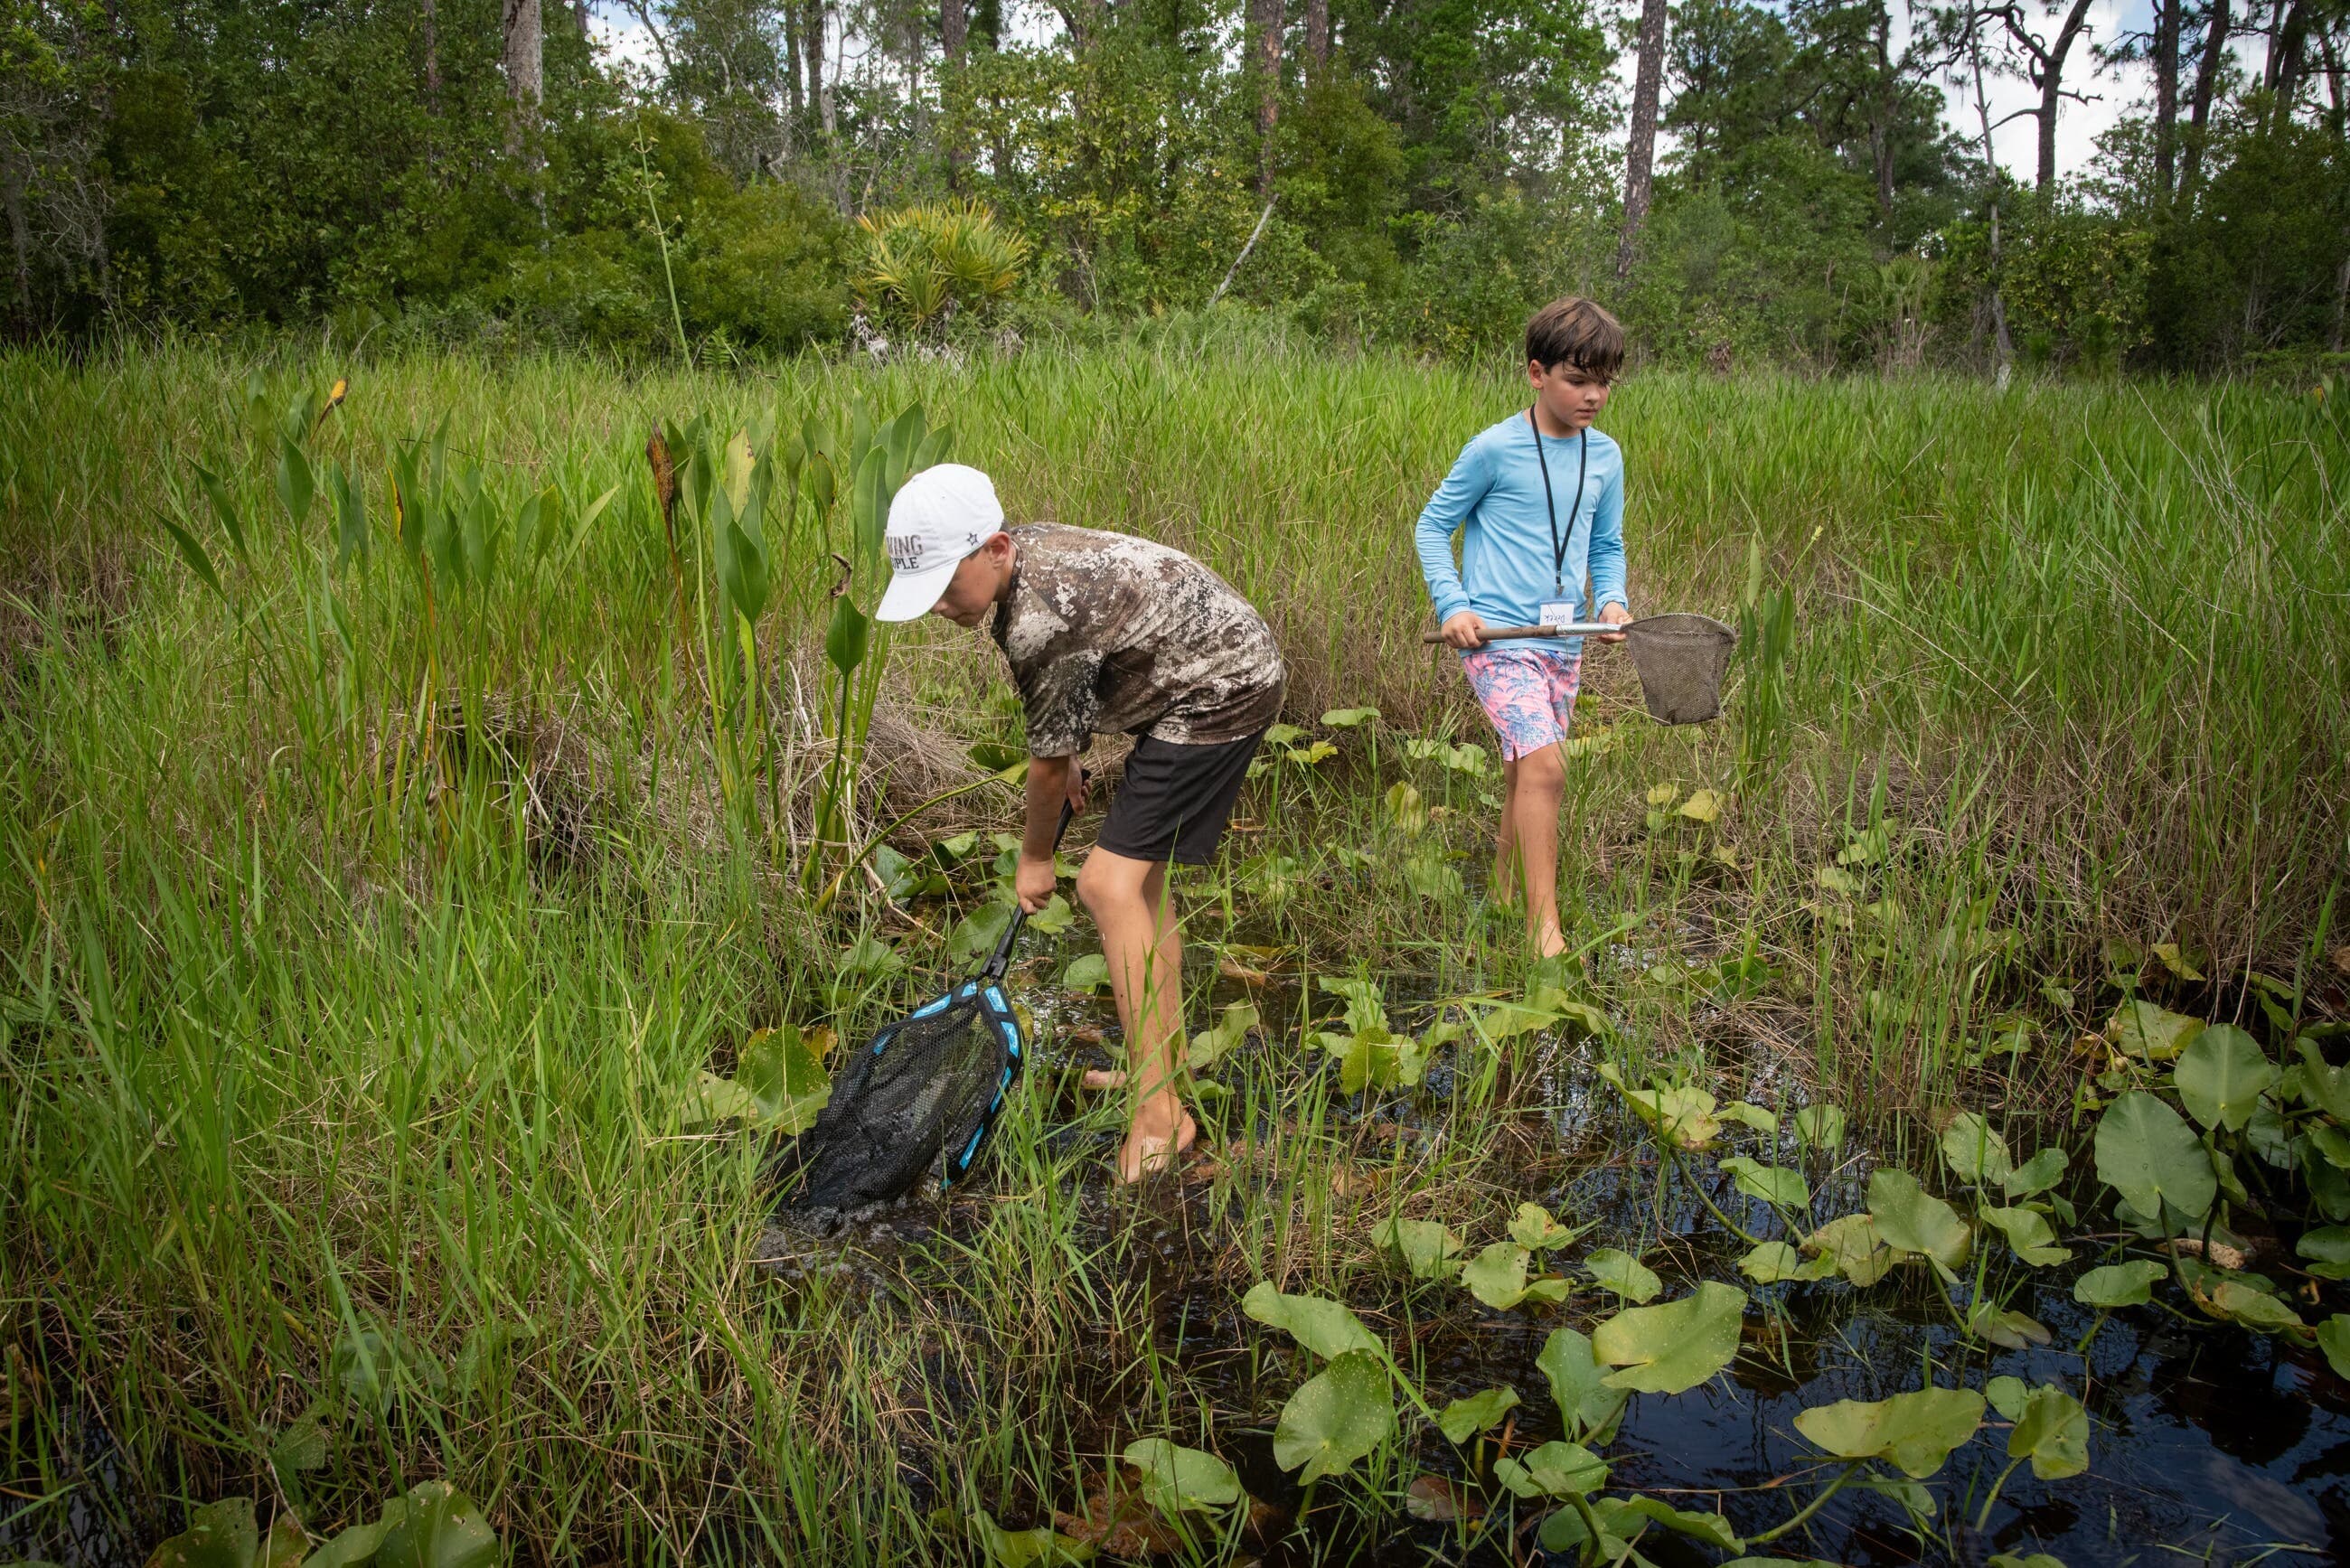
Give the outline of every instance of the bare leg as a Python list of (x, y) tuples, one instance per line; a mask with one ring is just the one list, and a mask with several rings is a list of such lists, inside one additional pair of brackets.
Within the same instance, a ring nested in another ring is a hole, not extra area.
[(1100, 931), (1116, 1004), (1126, 1035), (1129, 1069), (1124, 1080), (1136, 1090), (1135, 1106), (1118, 1167), (1119, 1180), (1129, 1182), (1172, 1166), (1176, 1156), (1190, 1147), (1197, 1132), (1176, 1091), (1177, 1054), (1183, 1038), (1181, 1010), (1181, 942), (1167, 893), (1165, 865), (1118, 855), (1097, 847), (1090, 852), (1077, 877), (1076, 889)]
[(1515, 810), (1519, 774), (1519, 763), (1512, 758), (1503, 763), (1503, 801), (1495, 839), (1495, 857), (1490, 886), (1492, 900), (1504, 908), (1520, 902), (1520, 874), (1517, 853), (1518, 841)]
[(1560, 925), (1556, 898), (1559, 818), (1564, 794), (1564, 766), (1558, 747), (1550, 744), (1520, 758), (1506, 766), (1503, 825), (1496, 841), (1507, 845), (1503, 859), (1517, 861), (1523, 879), (1528, 940), (1543, 958), (1565, 952), (1567, 946)]

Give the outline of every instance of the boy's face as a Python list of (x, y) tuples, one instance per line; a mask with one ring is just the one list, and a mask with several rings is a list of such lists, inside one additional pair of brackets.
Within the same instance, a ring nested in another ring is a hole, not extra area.
[(1537, 361), (1528, 361), (1529, 378), (1536, 398), (1552, 421), (1571, 433), (1590, 427), (1606, 405), (1611, 388), (1610, 379), (1565, 360), (1546, 369)]
[(932, 612), (967, 628), (977, 628), (995, 605), (1009, 576), (1014, 544), (1007, 533), (998, 532), (983, 541), (980, 547), (961, 561)]

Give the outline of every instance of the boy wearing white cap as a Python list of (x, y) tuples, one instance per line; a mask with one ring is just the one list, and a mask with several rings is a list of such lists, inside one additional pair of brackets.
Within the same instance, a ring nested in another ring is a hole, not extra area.
[(985, 625), (1005, 654), (1024, 704), (1030, 753), (1025, 824), (1014, 890), (1033, 913), (1054, 894), (1054, 836), (1062, 800), (1084, 806), (1085, 777), (1077, 760), (1095, 732), (1128, 732), (1137, 737), (1121, 784), (1076, 879), (1076, 892), (1098, 926), (1130, 1063), (1128, 1074), (1088, 1075), (1096, 1087), (1131, 1083), (1137, 1099), (1118, 1172), (1126, 1182), (1170, 1167), (1197, 1133), (1174, 1088), (1181, 1027), (1180, 937), (1167, 890), (1168, 863), (1203, 864), (1213, 855), (1261, 735), (1279, 714), (1286, 672), (1268, 627), (1248, 602), (1204, 566), (1173, 549), (1128, 535), (1042, 523), (1008, 529), (989, 477), (967, 465), (942, 464), (916, 474), (897, 493), (886, 528), (893, 575), (875, 616), (901, 622), (933, 612), (971, 629)]

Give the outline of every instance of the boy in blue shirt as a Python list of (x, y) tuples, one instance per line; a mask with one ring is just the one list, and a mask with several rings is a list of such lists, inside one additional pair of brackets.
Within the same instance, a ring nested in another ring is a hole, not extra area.
[[(1617, 444), (1592, 428), (1625, 358), (1625, 332), (1608, 311), (1572, 296), (1543, 307), (1528, 322), (1524, 344), (1533, 405), (1472, 437), (1418, 519), (1415, 543), (1444, 641), (1461, 653), (1464, 671), (1502, 741), (1504, 786), (1492, 886), (1499, 899), (1522, 885), (1528, 939), (1543, 958), (1565, 950), (1556, 904), (1558, 819), (1564, 794), (1564, 742), (1579, 685), (1581, 639), (1534, 639), (1488, 645), (1486, 626), (1559, 625), (1577, 620), (1587, 570), (1596, 621), (1628, 623), (1622, 536), (1624, 464)], [(1461, 565), (1454, 565), (1451, 538), (1462, 533)]]

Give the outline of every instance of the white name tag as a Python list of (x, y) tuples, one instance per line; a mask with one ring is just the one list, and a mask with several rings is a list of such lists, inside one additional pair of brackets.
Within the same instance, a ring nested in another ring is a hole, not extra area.
[(1575, 602), (1572, 601), (1554, 601), (1541, 604), (1538, 623), (1548, 628), (1572, 624), (1575, 619)]

